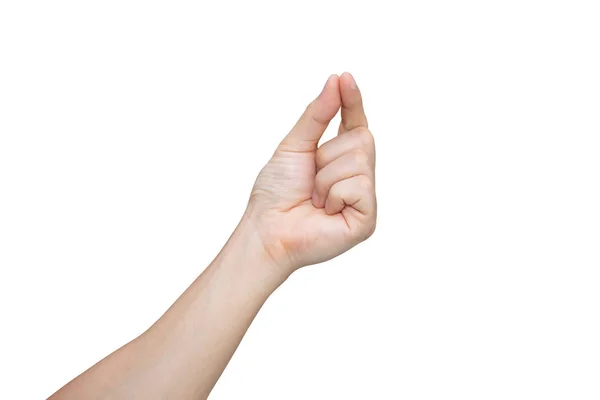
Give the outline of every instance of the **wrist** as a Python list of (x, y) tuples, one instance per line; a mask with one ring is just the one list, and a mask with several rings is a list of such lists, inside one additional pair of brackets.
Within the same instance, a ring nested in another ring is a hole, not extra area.
[(263, 205), (250, 201), (248, 206), (241, 220), (240, 225), (254, 234), (258, 242), (264, 257), (272, 267), (273, 269), (280, 270), (288, 276), (298, 269), (304, 266), (298, 259), (296, 252), (292, 250), (294, 246), (289, 239), (294, 226), (286, 223), (285, 216), (279, 211), (269, 209)]
[(228, 265), (235, 265), (238, 273), (243, 275), (244, 280), (268, 294), (273, 291), (287, 279), (291, 273), (288, 268), (283, 268), (280, 263), (276, 260), (265, 245), (264, 240), (260, 232), (258, 221), (248, 214), (244, 214), (240, 221), (217, 258)]

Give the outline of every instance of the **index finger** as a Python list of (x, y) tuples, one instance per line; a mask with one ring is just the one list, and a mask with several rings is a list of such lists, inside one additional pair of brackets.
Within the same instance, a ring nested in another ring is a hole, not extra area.
[(342, 107), (341, 108), (341, 121), (339, 133), (349, 131), (358, 127), (363, 127), (368, 128), (368, 122), (364, 110), (361, 92), (357, 85), (355, 80), (351, 74), (345, 71), (340, 77), (340, 87)]

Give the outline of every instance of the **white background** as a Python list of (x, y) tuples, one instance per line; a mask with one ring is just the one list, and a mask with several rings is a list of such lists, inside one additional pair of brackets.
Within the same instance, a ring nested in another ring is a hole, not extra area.
[(370, 240), (327, 264), (305, 268), (292, 276), (266, 303), (213, 392), (212, 399), (594, 399), (600, 398), (600, 14), (595, 1), (517, 1), (301, 2), (5, 1), (0, 7), (0, 399), (38, 399), (46, 397), (101, 358), (144, 331), (155, 321), (215, 256), (241, 216), (256, 174), (330, 73), (352, 72), (360, 85), (377, 147), (378, 230)]

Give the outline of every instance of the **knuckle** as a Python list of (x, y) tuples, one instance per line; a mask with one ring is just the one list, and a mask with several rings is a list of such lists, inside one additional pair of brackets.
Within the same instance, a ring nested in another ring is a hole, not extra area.
[(377, 215), (376, 208), (375, 208), (368, 219), (365, 224), (365, 239), (370, 237), (375, 233), (377, 225)]
[(373, 183), (371, 179), (366, 175), (359, 175), (358, 177), (359, 185), (362, 191), (371, 191), (373, 188)]
[(333, 185), (332, 185), (329, 191), (329, 197), (333, 198), (334, 199), (341, 199), (343, 196), (344, 192), (342, 186), (337, 183)]
[(367, 228), (366, 237), (365, 239), (367, 239), (373, 235), (376, 229), (376, 224), (377, 226), (376, 220), (374, 217)]
[(309, 119), (314, 118), (314, 112), (316, 108), (316, 102), (314, 99), (313, 101), (307, 104), (304, 111), (303, 116), (304, 114), (305, 119)]
[(363, 126), (358, 126), (360, 127), (355, 128), (355, 130), (358, 135), (367, 137), (372, 136), (371, 132), (370, 131), (367, 127)]
[(354, 160), (358, 165), (363, 166), (368, 166), (369, 162), (369, 157), (367, 153), (362, 149), (358, 149), (354, 150)]
[(370, 131), (366, 128), (362, 128), (359, 133), (359, 136), (361, 141), (361, 145), (365, 148), (370, 149), (374, 148), (374, 137)]
[(320, 125), (326, 125), (329, 123), (329, 119), (322, 115), (321, 108), (322, 110), (322, 105), (320, 104), (319, 99), (315, 99), (307, 105), (305, 111), (304, 115), (310, 120)]
[(374, 137), (368, 128), (360, 127), (354, 130), (351, 135), (347, 135), (347, 137), (352, 138), (353, 143), (352, 147), (362, 149), (369, 154), (374, 154), (375, 144)]
[(316, 102), (317, 101), (313, 100), (306, 105), (305, 110), (306, 114), (309, 114), (314, 110)]
[(357, 231), (356, 236), (359, 241), (364, 241), (371, 237), (374, 233), (376, 228), (376, 223), (374, 219), (367, 222)]

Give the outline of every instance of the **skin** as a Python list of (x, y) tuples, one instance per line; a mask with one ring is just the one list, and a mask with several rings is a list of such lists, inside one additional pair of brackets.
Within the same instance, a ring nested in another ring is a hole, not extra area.
[[(324, 262), (346, 251), (371, 236), (375, 229), (377, 209), (375, 191), (375, 146), (363, 108), (362, 97), (354, 79), (348, 72), (339, 76), (331, 75), (317, 98), (311, 102), (295, 125), (281, 142), (256, 179), (246, 210), (230, 238), (212, 262), (156, 323), (141, 335), (114, 352), (74, 379), (49, 398), (52, 400), (81, 399), (206, 399), (228, 363), (252, 321), (268, 297), (295, 271), (304, 266)], [(319, 141), (330, 121), (340, 110), (342, 119), (336, 137), (318, 147)]]

